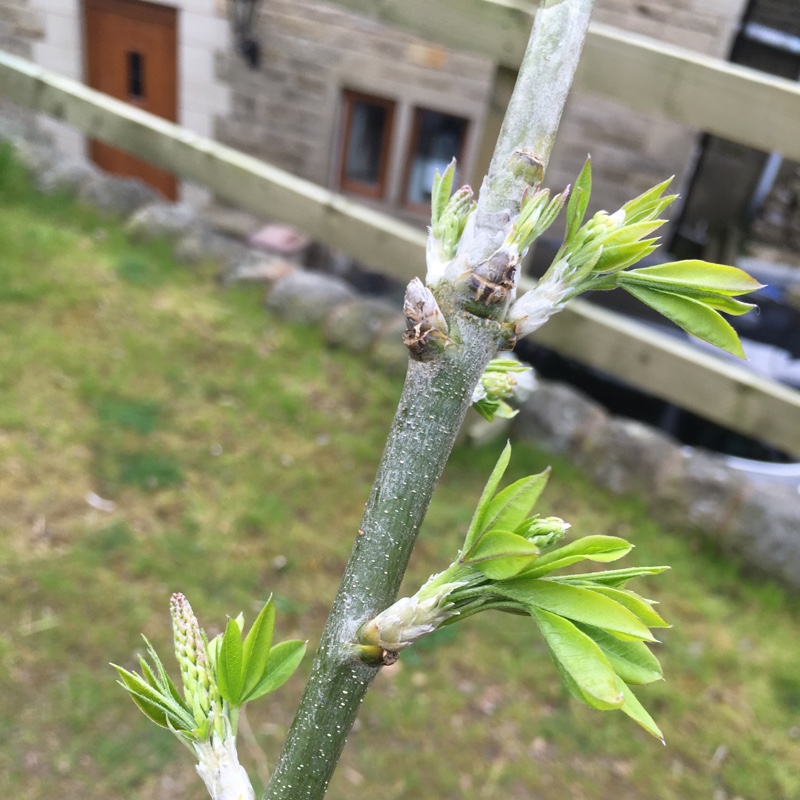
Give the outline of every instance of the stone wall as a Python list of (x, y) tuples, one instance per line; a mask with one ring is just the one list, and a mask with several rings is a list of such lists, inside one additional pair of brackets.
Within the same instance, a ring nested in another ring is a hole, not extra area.
[(31, 58), (33, 42), (42, 39), (44, 35), (43, 19), (30, 7), (28, 0), (0, 0), (0, 49), (27, 58)]

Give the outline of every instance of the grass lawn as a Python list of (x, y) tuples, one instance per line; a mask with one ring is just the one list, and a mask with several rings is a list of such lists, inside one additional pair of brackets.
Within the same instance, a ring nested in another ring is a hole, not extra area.
[[(63, 198), (38, 196), (6, 153), (0, 155), (0, 723), (0, 795), (18, 800), (185, 799), (205, 796), (190, 755), (170, 735), (147, 722), (116, 683), (109, 661), (131, 667), (144, 632), (164, 654), (169, 652), (169, 594), (183, 591), (211, 636), (240, 609), (250, 618), (272, 592), (279, 607), (277, 637), (317, 640), (357, 527), (400, 387), (352, 355), (325, 349), (317, 332), (286, 324), (264, 313), (262, 289), (219, 289), (210, 268), (189, 270), (173, 263), (167, 245), (132, 245), (117, 226)], [(542, 510), (567, 518), (577, 532), (625, 535), (638, 545), (623, 565), (672, 564), (673, 571), (639, 584), (673, 625), (658, 648), (668, 680), (638, 692), (666, 735), (665, 748), (620, 714), (591, 711), (569, 699), (530, 620), (487, 614), (433, 636), (379, 676), (365, 704), (328, 796), (451, 799), (719, 800), (800, 799), (800, 682), (797, 598), (742, 571), (697, 540), (653, 525), (640, 507), (597, 490), (565, 463), (519, 445), (512, 460), (511, 479), (553, 463), (554, 474)], [(449, 562), (500, 447), (456, 450), (434, 501), (409, 573), (408, 590)], [(283, 690), (254, 704), (240, 736), (240, 753), (258, 785), (277, 756), (310, 659)], [(114, 511), (96, 510), (84, 499), (90, 491), (115, 503)]]

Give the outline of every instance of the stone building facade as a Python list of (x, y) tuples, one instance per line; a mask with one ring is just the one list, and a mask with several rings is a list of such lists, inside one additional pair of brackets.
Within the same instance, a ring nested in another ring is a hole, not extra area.
[[(346, 192), (389, 211), (420, 222), (426, 217), (424, 181), (453, 154), (459, 155), (464, 177), (474, 168), (490, 96), (494, 67), (487, 59), (449, 49), (318, 0), (263, 0), (256, 37), (261, 47), (260, 65), (252, 69), (233, 49), (224, 0), (156, 0), (178, 11), (178, 122), (191, 129), (262, 158), (310, 180)], [(556, 188), (573, 180), (589, 150), (594, 155), (596, 204), (610, 209), (667, 175), (687, 176), (698, 139), (698, 131), (576, 91), (570, 99), (547, 181)], [(598, 0), (595, 20), (716, 56), (726, 58), (747, 0)], [(84, 79), (86, 54), (82, 18), (85, 0), (0, 0), (0, 46), (73, 78)], [(58, 139), (72, 155), (85, 151), (85, 141), (72, 130), (57, 129)], [(139, 0), (93, 0), (104, 3), (134, 3)], [(192, 197), (192, 187), (184, 187), (184, 194)]]

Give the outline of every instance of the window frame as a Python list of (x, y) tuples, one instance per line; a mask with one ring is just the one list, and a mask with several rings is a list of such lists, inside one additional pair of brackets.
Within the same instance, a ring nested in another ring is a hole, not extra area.
[(425, 111), (451, 117), (464, 122), (464, 131), (460, 146), (459, 152), (454, 155), (458, 163), (459, 170), (463, 175), (464, 165), (464, 155), (473, 120), (469, 118), (450, 113), (441, 109), (415, 105), (413, 109), (413, 117), (403, 169), (403, 174), (400, 201), (400, 207), (411, 213), (426, 217), (430, 215), (431, 208), (429, 203), (417, 203), (409, 200), (408, 195), (411, 173), (412, 163), (419, 144), (421, 129), (422, 116)]
[[(371, 199), (382, 200), (386, 198), (389, 174), (391, 146), (394, 135), (394, 125), (397, 103), (392, 99), (349, 89), (342, 89), (342, 109), (341, 142), (339, 156), (338, 184), (341, 191), (360, 195)], [(347, 177), (346, 173), (348, 149), (352, 132), (353, 115), (355, 104), (360, 101), (384, 108), (386, 112), (385, 134), (382, 141), (378, 165), (378, 178), (376, 184), (370, 184)]]

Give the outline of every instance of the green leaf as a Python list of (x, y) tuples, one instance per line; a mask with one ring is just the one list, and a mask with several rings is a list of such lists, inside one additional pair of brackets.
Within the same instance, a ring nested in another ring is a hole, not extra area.
[(597, 583), (605, 586), (622, 587), (629, 580), (639, 577), (660, 574), (672, 568), (668, 566), (658, 566), (654, 567), (636, 567), (568, 575), (551, 576), (548, 580), (574, 584), (585, 585), (593, 588)]
[(590, 589), (526, 576), (522, 576), (499, 584), (493, 590), (499, 594), (521, 601), (561, 616), (601, 628), (623, 639), (631, 638), (649, 641), (656, 641), (648, 628), (633, 614), (620, 604)]
[(631, 684), (646, 684), (662, 679), (663, 675), (659, 661), (646, 644), (640, 641), (623, 641), (598, 628), (580, 623), (576, 623), (577, 627), (589, 636), (600, 648), (606, 656), (619, 677)]
[(751, 292), (764, 287), (745, 272), (737, 268), (698, 260), (683, 260), (635, 270), (627, 274), (631, 279), (643, 282), (654, 288), (688, 289), (732, 296)]
[(569, 242), (574, 237), (583, 221), (590, 200), (592, 183), (591, 166), (591, 158), (588, 157), (580, 173), (570, 194), (567, 209), (567, 223), (565, 235), (565, 242)]
[(624, 269), (648, 256), (657, 249), (657, 238), (612, 246), (605, 246), (594, 268), (594, 272), (607, 273)]
[(489, 529), (514, 530), (522, 524), (529, 515), (547, 483), (550, 472), (549, 468), (541, 473), (523, 478), (510, 485), (496, 495), (486, 508), (485, 512), (480, 521), (480, 534)]
[(441, 176), (438, 170), (435, 171), (431, 195), (431, 223), (432, 227), (436, 227), (440, 220), (452, 193), (452, 186), (454, 179), (457, 160), (453, 159), (445, 170)]
[(622, 282), (622, 276), (634, 273), (620, 273), (620, 285), (635, 297), (672, 321), (688, 333), (712, 344), (740, 358), (746, 358), (736, 331), (714, 310), (709, 308), (700, 301), (683, 296), (653, 289), (643, 286)]
[(264, 606), (253, 624), (244, 642), (243, 655), (243, 676), (242, 696), (245, 697), (260, 681), (263, 676), (272, 643), (275, 618), (275, 607), (271, 597)]
[(171, 727), (178, 727), (184, 729), (191, 729), (194, 725), (194, 720), (184, 705), (176, 703), (148, 684), (144, 678), (117, 665), (111, 664), (118, 672), (121, 685), (128, 691), (134, 701), (143, 713), (160, 726), (169, 728), (168, 718), (173, 723)]
[(623, 205), (622, 209), (625, 213), (625, 220), (632, 222), (637, 221), (641, 214), (654, 205), (667, 200), (671, 203), (677, 198), (677, 194), (666, 197), (660, 197), (663, 193), (671, 184), (674, 176), (652, 187)]
[(305, 653), (307, 643), (301, 640), (289, 640), (278, 644), (271, 649), (262, 678), (258, 684), (243, 698), (243, 702), (250, 701), (274, 691), (284, 684), (291, 676), (299, 665)]
[(740, 316), (749, 312), (758, 307), (756, 304), (748, 303), (726, 296), (710, 293), (698, 293), (691, 294), (691, 298), (697, 300), (712, 309), (734, 316)]
[(145, 642), (151, 659), (156, 668), (158, 684), (162, 693), (171, 697), (174, 702), (185, 709), (188, 715), (190, 712), (183, 697), (169, 676), (154, 648), (147, 638), (143, 636)]
[(653, 220), (645, 220), (635, 223), (629, 224), (625, 224), (617, 230), (603, 237), (603, 248), (610, 247), (638, 242), (665, 224), (666, 220), (658, 219)]
[(531, 614), (539, 627), (559, 670), (567, 680), (568, 688), (582, 701), (595, 708), (606, 710), (620, 707), (624, 698), (617, 685), (615, 673), (609, 661), (595, 642), (572, 623), (560, 616), (548, 612), (536, 607), (531, 607)]
[(618, 678), (619, 687), (623, 694), (624, 700), (620, 710), (627, 715), (641, 726), (649, 733), (665, 744), (665, 741), (662, 733), (650, 715), (644, 708), (631, 690), (622, 680)]
[(646, 625), (651, 628), (671, 628), (646, 600), (636, 593), (630, 590), (597, 586), (594, 590), (618, 602), (634, 614)]
[(465, 552), (469, 549), (481, 528), (481, 523), (486, 507), (490, 502), (507, 468), (511, 455), (511, 443), (507, 442), (488, 480), (481, 496), (470, 524), (463, 548)]
[(241, 629), (235, 619), (229, 619), (222, 640), (218, 656), (218, 684), (220, 695), (234, 707), (241, 705), (240, 701), (243, 679), (243, 647), (241, 637)]
[(532, 564), (538, 556), (540, 550), (525, 538), (510, 531), (490, 530), (478, 540), (477, 544), (471, 550), (468, 558), (463, 562), (474, 567), (489, 579), (501, 580), (513, 577)]
[(582, 560), (590, 560), (603, 563), (611, 562), (625, 556), (634, 546), (628, 542), (618, 537), (599, 535), (593, 535), (584, 537), (547, 553), (543, 555), (525, 576), (538, 577)]
[(731, 297), (764, 288), (764, 286), (741, 269), (694, 259), (683, 261), (673, 261), (653, 267), (643, 267), (630, 273), (648, 281), (654, 281), (658, 283), (690, 288), (727, 295)]

